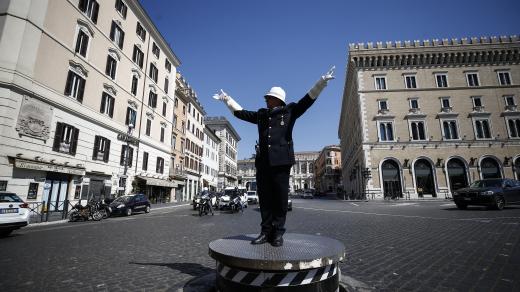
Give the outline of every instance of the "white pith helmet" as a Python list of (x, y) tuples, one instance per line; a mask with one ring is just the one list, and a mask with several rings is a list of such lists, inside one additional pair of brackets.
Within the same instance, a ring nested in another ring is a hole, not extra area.
[(280, 87), (272, 87), (264, 96), (264, 97), (269, 96), (275, 97), (276, 98), (283, 102), (285, 105), (285, 98), (286, 94), (284, 90)]

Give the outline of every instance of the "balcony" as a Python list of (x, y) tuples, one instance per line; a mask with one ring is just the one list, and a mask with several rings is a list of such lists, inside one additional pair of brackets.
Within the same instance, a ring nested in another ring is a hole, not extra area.
[(170, 178), (183, 180), (187, 178), (186, 169), (185, 171), (184, 167), (171, 167), (170, 170), (169, 174)]

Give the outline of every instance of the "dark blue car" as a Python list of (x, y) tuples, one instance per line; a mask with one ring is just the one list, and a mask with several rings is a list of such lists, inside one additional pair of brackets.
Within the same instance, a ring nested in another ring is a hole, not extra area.
[(486, 179), (473, 182), (468, 188), (459, 189), (453, 193), (453, 200), (459, 209), (466, 209), (468, 205), (481, 205), (491, 207), (498, 210), (502, 210), (506, 204), (520, 204), (520, 182), (512, 179)]
[(151, 204), (150, 202), (144, 194), (136, 194), (132, 195), (127, 195), (118, 197), (110, 204), (111, 210), (111, 214), (124, 215), (129, 216), (136, 212), (142, 212), (149, 213)]

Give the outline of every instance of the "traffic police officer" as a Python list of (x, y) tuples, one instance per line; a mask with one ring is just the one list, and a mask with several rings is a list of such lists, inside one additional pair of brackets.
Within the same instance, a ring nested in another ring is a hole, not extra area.
[(272, 87), (270, 91), (266, 93), (264, 97), (268, 108), (262, 108), (257, 111), (251, 111), (243, 110), (241, 106), (222, 90), (212, 98), (224, 101), (233, 114), (238, 118), (258, 125), (259, 141), (255, 161), (257, 185), (261, 216), (261, 234), (250, 243), (255, 244), (261, 244), (269, 242), (274, 246), (282, 246), (287, 209), (288, 199), (290, 169), (295, 162), (292, 133), (295, 122), (314, 102), (326, 85), (328, 81), (334, 78), (334, 66), (326, 74), (322, 76), (303, 98), (296, 103), (285, 104), (285, 91), (280, 87)]

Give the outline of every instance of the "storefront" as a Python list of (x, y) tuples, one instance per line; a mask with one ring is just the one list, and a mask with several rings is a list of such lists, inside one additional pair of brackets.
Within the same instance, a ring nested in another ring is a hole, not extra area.
[(178, 185), (174, 182), (167, 180), (155, 178), (136, 176), (135, 182), (137, 187), (133, 188), (138, 192), (143, 193), (147, 196), (151, 203), (168, 203), (172, 201), (172, 192)]

